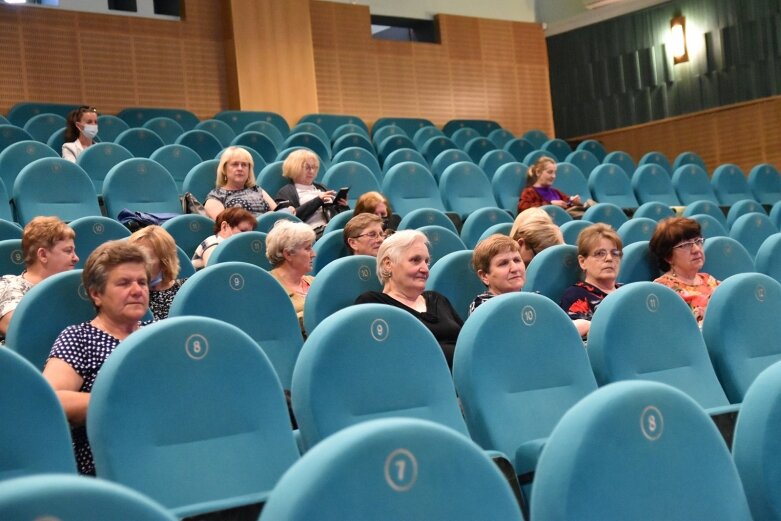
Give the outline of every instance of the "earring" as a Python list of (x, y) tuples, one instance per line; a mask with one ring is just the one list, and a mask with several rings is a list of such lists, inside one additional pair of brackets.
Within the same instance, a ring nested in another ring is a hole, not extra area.
[(386, 270), (382, 270), (381, 273), (383, 280), (389, 279), (391, 276), (391, 271)]

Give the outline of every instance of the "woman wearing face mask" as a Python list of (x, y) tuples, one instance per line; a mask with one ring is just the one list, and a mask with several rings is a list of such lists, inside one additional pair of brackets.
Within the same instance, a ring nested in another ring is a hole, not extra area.
[(149, 260), (151, 278), (149, 282), (149, 307), (156, 321), (167, 318), (170, 306), (176, 294), (187, 279), (177, 279), (180, 267), (174, 238), (160, 226), (152, 225), (140, 229), (133, 233), (128, 240), (132, 244), (139, 246)]
[(62, 147), (62, 157), (67, 160), (75, 163), (77, 159), (84, 149), (92, 145), (98, 133), (98, 128), (97, 121), (98, 115), (97, 111), (94, 107), (86, 106), (81, 106), (70, 113), (67, 119), (66, 127), (64, 135), (65, 142)]

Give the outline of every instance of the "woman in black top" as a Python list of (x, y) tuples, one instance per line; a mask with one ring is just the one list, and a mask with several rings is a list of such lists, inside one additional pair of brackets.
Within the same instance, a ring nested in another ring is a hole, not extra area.
[(439, 343), (450, 367), (452, 364), (453, 354), (457, 338), (463, 322), (446, 297), (434, 291), (424, 291), (429, 274), (429, 266), (430, 258), (427, 238), (423, 233), (415, 230), (405, 230), (396, 233), (385, 240), (379, 250), (377, 258), (377, 274), (384, 287), (382, 292), (371, 291), (362, 294), (356, 299), (356, 303), (380, 303), (392, 305), (413, 314), (431, 331)]

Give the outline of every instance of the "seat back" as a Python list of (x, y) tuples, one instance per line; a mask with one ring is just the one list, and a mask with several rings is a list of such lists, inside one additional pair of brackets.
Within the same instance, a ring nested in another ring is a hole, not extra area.
[(269, 358), (284, 388), (289, 389), (294, 365), (303, 341), (297, 317), (290, 298), (276, 279), (263, 269), (243, 262), (223, 262), (196, 272), (180, 289), (171, 305), (169, 317), (192, 315), (213, 318), (238, 327), (258, 343)]
[(463, 150), (455, 149), (450, 149), (442, 151), (432, 162), (430, 170), (439, 184), (442, 175), (447, 168), (452, 165), (459, 162), (472, 162), (472, 159)]
[(215, 247), (208, 260), (209, 266), (227, 262), (241, 262), (253, 265), (268, 271), (272, 269), (270, 262), (266, 256), (266, 233), (255, 231), (238, 233), (224, 240)]
[(445, 208), (436, 181), (430, 172), (424, 166), (411, 162), (406, 162), (394, 166), (385, 174), (382, 184), (382, 193), (388, 198), (395, 213), (403, 217), (415, 209), (424, 208), (432, 208), (444, 212)]
[(0, 152), (12, 144), (22, 141), (34, 141), (33, 137), (23, 129), (14, 125), (8, 124), (0, 124)]
[(486, 207), (475, 211), (470, 214), (464, 222), (460, 236), (468, 248), (472, 249), (476, 246), (485, 230), (491, 226), (501, 223), (508, 223), (512, 224), (513, 220), (507, 212), (497, 207)]
[(184, 133), (184, 129), (176, 121), (169, 117), (159, 116), (147, 120), (141, 127), (154, 131), (162, 140), (166, 145), (175, 143), (176, 139)]
[(558, 138), (554, 138), (547, 141), (542, 145), (541, 149), (558, 161), (565, 161), (567, 156), (572, 152), (572, 149), (566, 141)]
[(395, 124), (389, 124), (378, 128), (376, 124), (372, 129), (372, 142), (378, 147), (380, 143), (389, 137), (394, 136), (401, 136), (410, 137), (406, 130)]
[(637, 282), (625, 286), (605, 297), (593, 316), (588, 337), (589, 355), (598, 383), (602, 385), (622, 380), (651, 380), (672, 385), (690, 396), (704, 408), (724, 406), (729, 403), (719, 383), (708, 356), (707, 350), (695, 318), (685, 301), (673, 290), (660, 284), (651, 282)]
[(553, 223), (559, 226), (563, 225), (565, 223), (572, 221), (573, 219), (566, 210), (560, 207), (551, 204), (547, 204), (539, 207), (544, 211), (551, 217)]
[(526, 176), (528, 168), (525, 164), (518, 162), (512, 162), (498, 168), (491, 182), (493, 193), (499, 207), (514, 214), (517, 212), (518, 202), (522, 191), (526, 184)]
[(603, 164), (594, 169), (588, 179), (588, 187), (595, 200), (601, 203), (610, 203), (622, 208), (637, 208), (639, 204), (633, 192), (631, 183), (627, 174), (620, 166), (612, 164)]
[(512, 229), (513, 223), (499, 223), (489, 227), (483, 232), (478, 240), (478, 243), (494, 234), (498, 234), (502, 235), (509, 236)]
[(427, 225), (417, 229), (426, 235), (429, 243), (430, 265), (432, 266), (440, 259), (452, 252), (468, 249), (461, 238), (455, 233), (448, 229), (438, 225)]
[(143, 328), (127, 338), (102, 367), (91, 392), (87, 429), (98, 476), (130, 487), (155, 499), (180, 517), (262, 501), (283, 473), (298, 457), (282, 388), (268, 357), (252, 338), (229, 323), (209, 317), (170, 317)]
[(111, 169), (119, 163), (128, 159), (132, 159), (133, 155), (126, 149), (120, 145), (109, 142), (96, 143), (84, 150), (78, 157), (76, 162), (88, 175), (94, 186), (97, 193), (102, 195), (103, 183), (106, 176)]
[(37, 115), (46, 113), (57, 114), (63, 117), (67, 117), (70, 112), (79, 106), (70, 104), (62, 104), (39, 102), (20, 102), (12, 106), (8, 111), (7, 121), (16, 126), (22, 128), (28, 120)]
[(153, 153), (149, 158), (161, 164), (172, 176), (180, 193), (183, 193), (182, 187), (187, 174), (195, 167), (202, 162), (200, 156), (190, 148), (183, 145), (171, 144), (160, 148)]
[(49, 277), (37, 284), (27, 292), (14, 311), (13, 319), (10, 323), (6, 335), (5, 346), (21, 355), (39, 369), (43, 369), (53, 344), (61, 332), (68, 326), (90, 320), (95, 317), (95, 309), (82, 284), (81, 277), (81, 270), (70, 270)]
[(661, 271), (658, 265), (657, 257), (649, 250), (649, 240), (641, 240), (624, 246), (623, 251), (623, 257), (621, 261), (620, 270), (617, 278), (617, 282), (624, 284), (643, 281), (652, 281), (661, 276)]
[(130, 128), (128, 124), (122, 119), (112, 115), (99, 115), (97, 121), (99, 128), (99, 137), (102, 142), (114, 142), (121, 133)]
[(638, 168), (647, 165), (656, 165), (662, 168), (667, 173), (668, 177), (672, 175), (673, 169), (667, 157), (663, 153), (656, 151), (652, 151), (643, 155), (638, 163)]
[(434, 126), (423, 126), (415, 131), (415, 132), (412, 136), (413, 141), (418, 149), (422, 148), (423, 144), (431, 138), (445, 135), (440, 129)]
[(313, 248), (316, 255), (313, 261), (312, 274), (316, 275), (321, 270), (331, 262), (340, 258), (349, 256), (351, 253), (344, 241), (342, 229), (338, 229), (329, 232), (320, 237), (315, 243)]
[(717, 203), (707, 200), (700, 200), (687, 204), (683, 212), (683, 217), (691, 217), (700, 214), (709, 215), (715, 219), (727, 230), (728, 228), (726, 216)]
[(454, 149), (458, 149), (458, 147), (450, 138), (442, 136), (435, 136), (426, 141), (420, 149), (420, 151), (429, 163), (431, 164), (438, 155), (445, 150)]
[(748, 182), (750, 188), (756, 200), (763, 204), (768, 204), (772, 205), (781, 200), (781, 175), (773, 165), (768, 163), (764, 163), (755, 166), (749, 173)]
[(451, 219), (443, 212), (439, 210), (431, 208), (418, 208), (405, 215), (399, 223), (398, 230), (413, 229), (418, 229), (424, 226), (436, 225), (447, 229), (456, 234), (458, 233), (455, 225)]
[(0, 273), (3, 275), (21, 275), (25, 269), (24, 254), (21, 245), (21, 237), (14, 239), (10, 239), (0, 240)]
[(669, 206), (659, 202), (652, 201), (641, 204), (633, 214), (633, 218), (642, 217), (653, 219), (658, 222), (665, 218), (672, 217), (675, 215), (674, 210)]
[(595, 155), (587, 150), (576, 150), (567, 155), (564, 161), (577, 167), (584, 177), (584, 180), (588, 178), (593, 169), (600, 165), (600, 162)]
[(695, 164), (687, 164), (676, 169), (673, 174), (672, 178), (672, 182), (679, 199), (684, 205), (688, 205), (697, 201), (707, 201), (718, 205), (719, 203), (705, 169)]
[(736, 164), (727, 163), (719, 166), (714, 170), (711, 178), (711, 182), (717, 197), (722, 205), (729, 206), (734, 204), (739, 201), (746, 199), (754, 199), (755, 197), (749, 186), (746, 176), (740, 168)]
[(675, 159), (672, 166), (672, 172), (683, 166), (691, 164), (696, 165), (706, 171), (708, 170), (706, 165), (704, 161), (697, 153), (691, 152), (681, 152)]
[(456, 144), (459, 148), (463, 150), (468, 142), (473, 139), (481, 136), (481, 133), (471, 127), (450, 127), (449, 130), (445, 130), (445, 135), (448, 135)]
[(518, 505), (500, 472), (485, 454), (471, 441), (445, 427), (421, 420), (406, 418), (394, 418), (370, 421), (341, 431), (314, 448), (286, 473), (272, 493), (263, 515), (270, 519), (297, 521), (316, 519), (331, 521), (346, 519), (372, 519), (380, 521), (408, 518), (461, 520), (484, 518), (510, 520), (522, 520)]
[(459, 335), (453, 362), (453, 376), (472, 438), (485, 449), (497, 450), (509, 456), (518, 475), (534, 470), (533, 461), (523, 457), (529, 452), (523, 449), (524, 444), (548, 436), (563, 414), (572, 406), (597, 387), (583, 344), (571, 320), (557, 304), (542, 296), (531, 293), (515, 293), (495, 297), (482, 304), (465, 323)]
[(356, 298), (361, 294), (368, 291), (382, 291), (382, 286), (376, 276), (376, 258), (359, 254), (346, 257), (335, 259), (319, 271), (309, 290), (305, 303), (304, 316), (304, 327), (309, 335), (319, 323), (337, 311), (354, 304)]
[(629, 220), (620, 226), (617, 231), (622, 240), (624, 246), (640, 241), (649, 241), (653, 234), (657, 226), (657, 222), (649, 218), (637, 217)]
[(607, 153), (603, 145), (599, 141), (592, 139), (587, 139), (578, 144), (576, 150), (580, 151), (583, 150), (591, 152), (601, 163), (603, 161)]
[(335, 164), (344, 161), (352, 161), (360, 163), (369, 168), (379, 182), (381, 182), (383, 177), (383, 172), (375, 155), (369, 151), (359, 147), (353, 147), (344, 149), (334, 155), (333, 162)]
[(405, 134), (412, 136), (420, 128), (428, 126), (434, 126), (434, 123), (427, 119), (423, 118), (390, 117), (378, 118), (373, 124), (371, 131), (373, 137), (377, 131), (385, 126), (394, 125), (404, 130)]
[(174, 239), (176, 243), (187, 255), (191, 257), (200, 243), (207, 237), (214, 233), (214, 221), (205, 216), (197, 214), (182, 214), (166, 221), (162, 226)]
[(175, 143), (188, 147), (195, 151), (204, 161), (213, 158), (219, 154), (224, 147), (213, 134), (204, 130), (190, 130), (185, 132), (176, 138)]
[(781, 506), (776, 492), (778, 480), (779, 467), (778, 460), (775, 456), (781, 448), (778, 436), (773, 435), (780, 428), (781, 420), (779, 413), (779, 383), (781, 379), (781, 363), (775, 363), (758, 375), (745, 395), (735, 427), (733, 446), (733, 458), (741, 478), (754, 519), (775, 520), (781, 519)]
[(585, 174), (575, 165), (567, 162), (561, 162), (556, 165), (556, 178), (553, 184), (554, 187), (570, 196), (579, 195), (583, 204), (593, 197), (588, 186)]
[[(13, 239), (21, 240), (23, 231), (21, 227), (15, 222), (3, 219), (0, 219), (0, 241), (4, 240)], [(0, 208), (2, 205), (0, 202)]]
[(580, 220), (575, 220), (564, 223), (560, 226), (564, 241), (565, 244), (576, 246), (578, 237), (581, 231), (594, 223), (582, 219)]
[(0, 430), (0, 451), (4, 456), (0, 461), (0, 479), (5, 490), (9, 479), (23, 476), (50, 472), (55, 473), (76, 474), (76, 466), (69, 427), (60, 402), (48, 382), (42, 377), (40, 370), (19, 355), (8, 349), (0, 349), (0, 370), (3, 374), (0, 398), (0, 418), (5, 427)]
[(482, 208), (489, 207), (496, 207), (496, 201), (494, 197), (490, 182), (484, 172), (475, 164), (471, 162), (461, 162), (449, 166), (443, 173), (439, 183), (439, 189), (445, 208), (458, 214), (464, 219), (470, 214)]
[(130, 236), (130, 232), (128, 228), (124, 226), (114, 219), (102, 216), (85, 216), (72, 221), (69, 225), (75, 232), (74, 244), (79, 260), (75, 267), (78, 269), (82, 269), (89, 255), (99, 246), (105, 242), (112, 240), (124, 239)]
[(522, 291), (527, 292), (539, 293), (558, 303), (565, 290), (581, 279), (582, 271), (577, 260), (577, 247), (566, 244), (551, 246), (536, 254), (527, 267), (526, 274), (526, 281)]
[(753, 199), (744, 199), (734, 203), (730, 206), (726, 217), (727, 221), (727, 227), (731, 229), (738, 218), (746, 214), (756, 212), (756, 213), (767, 214), (767, 213), (762, 205)]
[(499, 149), (502, 149), (505, 144), (511, 140), (515, 138), (513, 133), (505, 129), (501, 128), (497, 128), (488, 133), (487, 136)]
[(204, 130), (212, 134), (220, 143), (222, 147), (227, 147), (236, 136), (237, 134), (228, 124), (220, 120), (215, 119), (203, 120), (195, 126), (195, 130)]
[(101, 215), (96, 192), (93, 184), (84, 170), (77, 165), (61, 158), (44, 158), (33, 161), (21, 170), (13, 185), (13, 194), (17, 215), (17, 222), (24, 225), (36, 216), (43, 215), (54, 215), (67, 222), (89, 215)]
[[(21, 170), (26, 166), (35, 160), (48, 157), (53, 158), (57, 158), (61, 156), (48, 146), (37, 141), (29, 140), (13, 143), (0, 152), (0, 179), (4, 183), (6, 190), (12, 189), (16, 178)], [(7, 199), (1, 203), (7, 203)]]
[(702, 332), (714, 367), (726, 394), (732, 403), (740, 403), (756, 377), (765, 369), (781, 359), (781, 346), (776, 342), (767, 340), (781, 333), (781, 323), (777, 319), (777, 310), (781, 302), (781, 283), (762, 273), (745, 273), (729, 277), (715, 290), (709, 302), (702, 328)]
[(696, 214), (694, 215), (688, 216), (699, 223), (702, 237), (707, 238), (721, 236), (728, 236), (729, 234), (725, 227), (715, 218), (710, 215), (702, 214)]
[(549, 136), (543, 131), (538, 129), (532, 129), (525, 132), (522, 136), (523, 139), (525, 139), (534, 145), (535, 148), (540, 148), (543, 144), (549, 140)]
[(112, 168), (106, 176), (103, 186), (103, 194), (107, 215), (115, 219), (123, 209), (153, 213), (169, 213), (180, 214), (182, 210), (178, 189), (175, 182), (167, 170), (158, 163), (152, 160), (143, 158), (134, 158), (123, 161)]
[(479, 166), (489, 179), (492, 180), (496, 171), (499, 167), (516, 161), (515, 157), (511, 154), (503, 150), (491, 150), (481, 157), (479, 162)]
[(266, 111), (227, 110), (217, 113), (213, 118), (226, 122), (238, 134), (244, 131), (246, 126), (252, 123), (261, 121), (269, 123), (275, 126), (282, 136), (287, 136), (290, 130), (289, 123), (279, 114), (274, 112)]
[(125, 121), (132, 127), (138, 127), (142, 126), (144, 122), (156, 117), (168, 117), (174, 120), (185, 130), (192, 130), (199, 121), (199, 118), (193, 113), (185, 109), (169, 108), (131, 107), (120, 111), (117, 116)]
[(332, 145), (332, 152), (334, 155), (343, 150), (354, 147), (362, 148), (373, 154), (375, 149), (367, 135), (355, 133), (351, 133), (343, 135), (334, 141)]
[(433, 335), (420, 320), (404, 310), (384, 304), (360, 304), (337, 311), (322, 321), (306, 340), (296, 363), (291, 391), (293, 408), (297, 419), (304, 447), (310, 448), (332, 434), (353, 424), (384, 417), (411, 417), (435, 421), (467, 436), (467, 429), (459, 409), (453, 384), (444, 354)]
[(281, 150), (284, 140), (284, 136), (278, 127), (267, 121), (255, 121), (247, 124), (245, 127), (238, 129), (231, 127), (235, 132), (237, 136), (242, 133), (251, 131), (254, 132), (259, 132), (271, 140), (276, 150)]
[(109, 519), (132, 519), (138, 521), (175, 521), (175, 517), (162, 506), (145, 496), (124, 486), (90, 477), (43, 473), (38, 475), (5, 481), (0, 492), (0, 519), (76, 519), (84, 521), (99, 521)]
[(25, 123), (23, 128), (37, 141), (42, 143), (46, 143), (52, 134), (66, 126), (66, 118), (57, 114), (43, 113), (32, 117)]
[(255, 231), (267, 233), (273, 228), (277, 221), (282, 220), (287, 220), (293, 222), (302, 222), (297, 216), (281, 211), (279, 212), (267, 212), (259, 216), (257, 220), (257, 224), (255, 228)]
[(377, 192), (381, 189), (377, 180), (369, 169), (360, 163), (349, 161), (345, 161), (331, 166), (325, 174), (323, 180), (323, 184), (328, 187), (337, 191), (344, 186), (350, 189), (348, 193), (348, 205), (354, 208), (359, 197), (368, 192), (372, 191)]
[(621, 151), (614, 151), (606, 154), (601, 164), (612, 164), (621, 167), (628, 177), (631, 178), (635, 172), (636, 166), (635, 162), (628, 153)]
[(631, 180), (631, 184), (637, 199), (640, 203), (659, 202), (669, 206), (677, 206), (681, 205), (672, 183), (669, 173), (661, 165), (651, 163), (639, 166), (635, 172)]
[(719, 280), (723, 280), (735, 274), (755, 271), (753, 259), (746, 249), (737, 240), (724, 236), (714, 236), (716, 237), (707, 238), (704, 245), (705, 262), (701, 271), (709, 274)]
[(384, 162), (392, 152), (401, 149), (416, 149), (415, 145), (410, 138), (405, 135), (396, 134), (396, 135), (389, 136), (378, 143), (377, 150), (377, 156), (380, 163), (384, 166)]
[(453, 306), (463, 321), (468, 318), (470, 305), (478, 294), (485, 292), (486, 287), (478, 277), (472, 266), (472, 257), (473, 251), (469, 249), (452, 252), (440, 258), (431, 268), (426, 285), (426, 289), (435, 291), (444, 295)]
[(346, 210), (334, 216), (329, 220), (323, 232), (323, 236), (324, 235), (329, 232), (337, 230), (343, 230), (346, 225), (349, 221), (354, 215), (354, 210)]
[(523, 162), (526, 157), (537, 149), (532, 143), (525, 139), (521, 138), (516, 138), (505, 143), (503, 149), (513, 155), (518, 162)]
[(260, 154), (267, 163), (275, 161), (278, 153), (284, 146), (284, 140), (280, 147), (274, 144), (273, 140), (261, 132), (255, 131), (244, 131), (236, 136), (229, 144), (233, 146), (243, 146), (254, 150)]
[(617, 230), (623, 224), (628, 220), (628, 218), (619, 206), (611, 203), (598, 203), (588, 208), (584, 213), (581, 219), (596, 223), (600, 222), (608, 224)]
[(140, 127), (133, 127), (120, 133), (114, 141), (117, 144), (122, 146), (130, 152), (134, 157), (145, 158), (149, 158), (155, 150), (159, 149), (166, 144), (154, 131)]
[(466, 152), (474, 163), (479, 163), (486, 154), (497, 149), (496, 145), (492, 141), (485, 137), (476, 137), (476, 138), (469, 140), (464, 147), (465, 152)]
[(735, 221), (730, 229), (729, 236), (741, 243), (752, 257), (755, 257), (762, 243), (770, 236), (779, 232), (778, 228), (772, 223), (767, 215), (763, 213), (752, 212), (752, 213), (744, 214)]
[(781, 232), (770, 236), (762, 243), (755, 257), (755, 267), (757, 272), (767, 275), (781, 283)]
[(531, 518), (555, 521), (569, 519), (664, 519), (674, 521), (697, 519), (749, 521), (751, 516), (738, 474), (725, 444), (713, 422), (697, 404), (683, 393), (669, 386), (652, 382), (621, 382), (595, 391), (569, 410), (553, 430), (540, 457), (531, 500)]
[(182, 193), (191, 192), (200, 202), (204, 203), (209, 192), (215, 188), (217, 171), (219, 164), (219, 160), (214, 159), (202, 162), (191, 169), (187, 174), (182, 184)]

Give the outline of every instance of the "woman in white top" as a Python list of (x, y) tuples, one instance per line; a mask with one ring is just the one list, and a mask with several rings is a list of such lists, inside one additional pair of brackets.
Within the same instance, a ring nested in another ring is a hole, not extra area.
[(291, 182), (279, 190), (276, 196), (276, 200), (286, 200), (295, 208), (297, 217), (312, 227), (319, 236), (327, 223), (328, 219), (324, 211), (327, 206), (335, 204), (342, 209), (348, 209), (346, 198), (334, 201), (336, 192), (314, 182), (318, 172), (320, 164), (318, 156), (309, 150), (300, 149), (291, 153), (283, 164), (283, 176), (288, 178)]
[(77, 159), (84, 149), (92, 145), (98, 132), (98, 127), (97, 122), (98, 114), (96, 108), (88, 106), (81, 106), (70, 113), (67, 120), (64, 136), (65, 141), (62, 147), (62, 157), (67, 160), (75, 163)]

